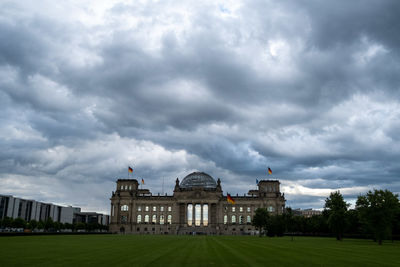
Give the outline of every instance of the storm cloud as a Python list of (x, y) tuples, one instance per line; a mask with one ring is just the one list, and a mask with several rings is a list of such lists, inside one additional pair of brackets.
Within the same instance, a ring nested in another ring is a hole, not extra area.
[[(59, 2), (1, 1), (0, 13), (0, 193), (69, 205), (78, 205), (87, 210), (108, 212), (110, 195), (117, 178), (126, 178), (128, 165), (134, 167), (134, 177), (144, 180), (153, 193), (172, 191), (176, 177), (182, 178), (191, 171), (199, 170), (221, 179), (223, 190), (235, 194), (243, 194), (254, 188), (256, 179), (279, 179), (289, 205), (295, 208), (321, 208), (330, 192), (340, 189), (347, 200), (353, 202), (358, 195), (374, 188), (383, 188), (400, 193), (400, 157), (400, 33), (399, 1), (292, 1), (154, 1), (65, 1)], [(268, 165), (274, 171), (272, 176), (265, 175)]]

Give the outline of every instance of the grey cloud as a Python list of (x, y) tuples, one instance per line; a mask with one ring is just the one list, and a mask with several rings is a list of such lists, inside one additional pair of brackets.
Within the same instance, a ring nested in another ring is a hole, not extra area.
[[(396, 31), (399, 20), (395, 13), (398, 3), (394, 1), (354, 1), (350, 3), (307, 1), (264, 2), (254, 1), (235, 10), (229, 7), (218, 8), (212, 5), (186, 3), (177, 13), (169, 14), (165, 3), (138, 5), (117, 5), (104, 13), (102, 23), (94, 26), (71, 20), (25, 12), (16, 4), (3, 6), (0, 27), (0, 78), (1, 113), (0, 118), (0, 180), (13, 175), (50, 176), (67, 186), (81, 184), (89, 187), (101, 181), (102, 194), (116, 177), (125, 175), (124, 167), (131, 162), (140, 162), (136, 174), (149, 180), (149, 185), (160, 191), (161, 176), (173, 183), (174, 177), (195, 169), (213, 173), (228, 181), (232, 180), (241, 185), (251, 183), (257, 178), (268, 178), (264, 171), (269, 164), (274, 171), (274, 177), (289, 181), (320, 179), (325, 182), (311, 184), (315, 189), (325, 184), (333, 187), (338, 183), (360, 186), (373, 185), (377, 178), (396, 192), (400, 190), (394, 182), (400, 174), (396, 164), (400, 155), (397, 151), (398, 143), (399, 41)], [(321, 205), (321, 198), (294, 195), (289, 198), (302, 207)], [(155, 155), (142, 161), (138, 154), (129, 154), (137, 148), (152, 147)], [(270, 42), (284, 43), (283, 58), (274, 57), (269, 50)], [(223, 190), (245, 192), (238, 186), (227, 183)], [(157, 157), (157, 153), (170, 157), (169, 161)], [(363, 96), (367, 100), (371, 107), (362, 106)], [(24, 133), (26, 139), (16, 136), (15, 132)], [(90, 205), (101, 198), (98, 192)], [(110, 142), (115, 142), (115, 149), (109, 149)], [(129, 142), (136, 145), (128, 150)], [(58, 151), (52, 157), (50, 150)], [(310, 167), (319, 170), (310, 173)], [(28, 127), (18, 127), (19, 122)]]

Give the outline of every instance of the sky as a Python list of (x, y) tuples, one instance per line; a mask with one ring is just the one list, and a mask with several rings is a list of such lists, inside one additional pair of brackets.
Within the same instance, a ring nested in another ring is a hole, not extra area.
[[(203, 171), (221, 180), (224, 193), (243, 195), (256, 187), (256, 179), (279, 179), (289, 207), (322, 209), (329, 193), (339, 189), (347, 202), (354, 203), (358, 196), (374, 189), (387, 189), (398, 194), (400, 189), (400, 1), (372, 0), (332, 1), (303, 0), (263, 1), (45, 1), (4, 1), (0, 3), (0, 193), (64, 205), (80, 206), (85, 211), (109, 212), (111, 194), (118, 178), (145, 179), (145, 186), (153, 193), (172, 193), (177, 176), (180, 180), (193, 171)], [(128, 166), (134, 167), (133, 175), (128, 176)], [(267, 175), (268, 166), (272, 169), (273, 175)]]

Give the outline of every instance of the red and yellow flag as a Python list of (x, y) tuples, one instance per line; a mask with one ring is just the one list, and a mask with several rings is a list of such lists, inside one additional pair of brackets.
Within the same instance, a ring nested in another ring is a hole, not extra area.
[(272, 173), (272, 169), (271, 171), (270, 167), (268, 167), (268, 174), (271, 175)]
[(234, 199), (229, 195), (231, 194), (227, 194), (227, 201), (232, 204), (236, 204), (235, 203)]
[(141, 182), (143, 185), (144, 183), (144, 179), (142, 177)]
[(129, 165), (128, 167), (128, 171), (131, 173), (133, 173), (133, 167), (132, 169)]

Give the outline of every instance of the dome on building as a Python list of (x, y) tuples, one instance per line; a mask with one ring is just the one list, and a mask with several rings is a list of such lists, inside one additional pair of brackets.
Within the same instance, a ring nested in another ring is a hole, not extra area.
[(217, 186), (216, 181), (209, 175), (203, 172), (193, 172), (185, 177), (180, 184), (180, 188), (185, 188), (202, 187), (207, 188), (216, 188)]

